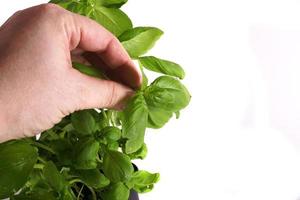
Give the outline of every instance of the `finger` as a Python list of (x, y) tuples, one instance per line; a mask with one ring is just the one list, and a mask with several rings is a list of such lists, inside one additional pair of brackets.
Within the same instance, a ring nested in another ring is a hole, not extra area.
[(121, 80), (123, 82), (129, 86), (135, 88), (141, 86), (142, 78), (140, 70), (136, 67), (124, 48), (115, 36), (94, 21), (82, 16), (76, 14), (72, 14), (72, 23), (67, 23), (73, 25), (68, 25), (66, 26), (69, 43), (69, 47), (71, 51), (77, 47), (85, 51), (89, 52), (93, 52), (98, 58), (102, 60), (105, 65), (112, 71), (116, 70), (120, 70), (123, 74)]
[(75, 70), (73, 75), (71, 76), (75, 78), (75, 85), (74, 87), (76, 91), (74, 92), (78, 98), (75, 103), (76, 105), (76, 110), (88, 109), (93, 108), (109, 108), (118, 110), (123, 109), (127, 100), (135, 93), (130, 88), (116, 82), (108, 80), (104, 80), (90, 77), (79, 72)]

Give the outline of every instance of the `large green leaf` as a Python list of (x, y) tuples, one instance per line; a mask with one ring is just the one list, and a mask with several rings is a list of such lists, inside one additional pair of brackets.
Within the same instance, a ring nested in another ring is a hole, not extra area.
[(191, 96), (185, 86), (178, 80), (169, 76), (161, 76), (154, 81), (145, 91), (145, 98), (148, 105), (148, 106), (173, 112), (179, 111), (180, 110), (184, 108), (189, 104)]
[(12, 194), (16, 192), (24, 185), (33, 169), (33, 167), (37, 160), (38, 154), (37, 149), (33, 147), (27, 143), (23, 141), (16, 141), (0, 144), (0, 199), (7, 198)]
[(108, 177), (111, 181), (115, 183), (121, 181), (126, 181), (130, 179), (132, 174), (134, 171), (134, 169), (128, 156), (120, 152), (116, 151), (107, 150), (104, 156), (103, 161), (103, 170), (106, 177)]
[(71, 121), (74, 128), (82, 135), (90, 135), (97, 129), (95, 120), (93, 116), (89, 111), (90, 110), (84, 110), (82, 111), (78, 111), (72, 114), (71, 117)]
[(51, 3), (55, 3), (72, 12), (77, 13), (90, 18), (96, 21), (116, 36), (120, 35), (127, 30), (132, 28), (132, 23), (128, 16), (124, 12), (117, 8), (112, 8), (114, 7), (122, 6), (121, 5), (127, 1), (117, 0), (104, 0), (100, 1), (98, 0), (52, 0)]
[(119, 38), (119, 39), (122, 43), (122, 44), (132, 58), (137, 58), (142, 55), (148, 52), (155, 44), (157, 40), (161, 37), (163, 33), (160, 29), (152, 27), (137, 27), (123, 33)]
[(81, 139), (74, 148), (77, 150), (75, 150), (74, 159), (74, 168), (79, 169), (94, 169), (97, 167), (98, 153), (100, 147), (99, 142), (98, 142), (92, 138), (83, 138), (85, 139)]
[(59, 172), (55, 165), (52, 161), (50, 161), (46, 163), (43, 170), (44, 176), (46, 179), (46, 180), (51, 186), (55, 191), (59, 192), (63, 191), (67, 184), (63, 176)]
[(39, 189), (32, 190), (30, 193), (26, 194), (20, 194), (13, 197), (13, 200), (57, 200), (57, 198), (55, 197), (53, 192), (47, 191), (49, 190), (39, 188)]
[(102, 199), (107, 200), (128, 200), (129, 198), (130, 191), (123, 183), (119, 182), (112, 185), (108, 188), (102, 192), (101, 191), (101, 195)]
[(147, 56), (143, 57), (140, 57), (139, 60), (142, 66), (149, 70), (167, 75), (178, 77), (178, 78), (183, 79), (185, 75), (185, 73), (181, 66), (176, 63), (170, 61), (157, 58), (153, 56)]
[(98, 169), (93, 169), (91, 170), (78, 170), (77, 173), (78, 173), (81, 180), (86, 184), (91, 187), (98, 189), (108, 186), (110, 183), (109, 179), (104, 176)]
[(148, 106), (149, 113), (148, 117), (148, 121), (147, 126), (149, 128), (158, 129), (163, 127), (170, 119), (173, 115), (173, 112), (169, 110), (166, 110), (161, 108), (150, 106)]
[(122, 134), (123, 138), (127, 139), (125, 146), (125, 150), (126, 154), (130, 154), (135, 152), (139, 149), (141, 148), (144, 143), (145, 130), (146, 128), (148, 116), (148, 111), (146, 103), (144, 97), (142, 93), (137, 93), (131, 100), (128, 104), (123, 113), (122, 122)]

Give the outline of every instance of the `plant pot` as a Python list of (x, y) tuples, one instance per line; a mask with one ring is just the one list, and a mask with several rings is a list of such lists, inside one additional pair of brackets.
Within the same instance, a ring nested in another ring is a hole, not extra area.
[(138, 193), (133, 190), (132, 189), (130, 195), (129, 200), (139, 200)]

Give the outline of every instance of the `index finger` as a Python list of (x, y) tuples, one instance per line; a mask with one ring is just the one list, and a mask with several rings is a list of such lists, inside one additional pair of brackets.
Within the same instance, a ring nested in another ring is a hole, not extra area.
[(114, 79), (120, 79), (121, 82), (131, 87), (136, 88), (140, 86), (142, 81), (142, 76), (140, 70), (136, 67), (128, 54), (116, 37), (111, 33), (103, 27), (94, 21), (83, 16), (72, 13), (71, 26), (67, 25), (66, 27), (67, 31), (67, 35), (69, 40), (69, 45), (70, 51), (74, 50), (75, 48), (79, 48), (85, 51), (89, 52), (86, 57), (90, 63), (99, 67), (103, 67), (108, 73), (112, 72)]

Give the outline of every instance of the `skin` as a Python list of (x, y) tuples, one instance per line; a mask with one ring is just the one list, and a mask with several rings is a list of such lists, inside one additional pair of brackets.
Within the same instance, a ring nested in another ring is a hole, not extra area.
[[(52, 127), (65, 116), (77, 110), (93, 108), (103, 108), (122, 109), (125, 100), (133, 94), (132, 88), (140, 87), (142, 81), (141, 74), (119, 42), (111, 33), (97, 23), (85, 17), (71, 13), (53, 4), (44, 4), (16, 12), (0, 29), (0, 130), (0, 142), (26, 137), (31, 137)], [(90, 63), (105, 70), (112, 80), (102, 80), (87, 76), (72, 68), (72, 60), (80, 61), (84, 63)]]

